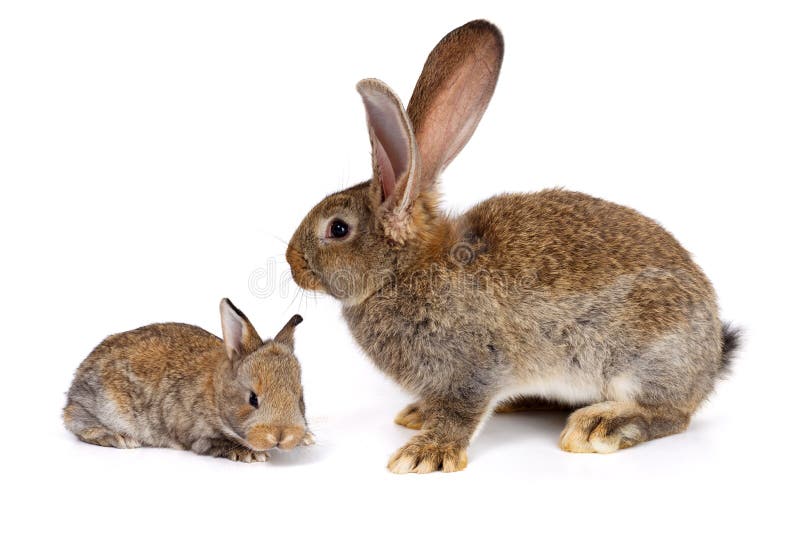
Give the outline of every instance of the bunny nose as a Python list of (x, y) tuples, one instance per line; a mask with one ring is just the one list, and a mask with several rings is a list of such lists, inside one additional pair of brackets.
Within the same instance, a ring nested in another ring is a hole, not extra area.
[(247, 445), (255, 451), (264, 451), (275, 446), (277, 442), (272, 428), (263, 424), (259, 424), (249, 430), (246, 436)]
[(257, 425), (248, 432), (247, 440), (248, 444), (255, 450), (262, 451), (276, 447), (286, 450), (292, 449), (298, 445), (302, 439), (305, 433), (305, 428), (301, 426), (277, 426)]
[(302, 439), (305, 432), (305, 427), (291, 426), (293, 427), (285, 427), (280, 431), (280, 435), (277, 442), (277, 446), (281, 449), (287, 450), (292, 449), (298, 445)]

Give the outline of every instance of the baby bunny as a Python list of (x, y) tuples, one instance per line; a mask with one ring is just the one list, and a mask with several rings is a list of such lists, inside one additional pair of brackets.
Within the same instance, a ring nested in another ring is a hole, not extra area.
[(452, 31), (430, 53), (406, 109), (386, 83), (370, 78), (356, 85), (364, 103), (372, 152), (373, 179), (326, 197), (305, 217), (291, 240), (286, 254), (295, 281), (303, 288), (323, 291), (342, 301), (342, 313), (357, 342), (380, 369), (419, 399), (396, 417), (396, 423), (422, 431), (390, 458), (389, 469), (396, 473), (462, 470), (467, 464), (467, 446), (497, 405), (514, 410), (519, 402), (552, 402), (575, 408), (559, 440), (562, 450), (606, 453), (685, 430), (693, 413), (710, 393), (736, 346), (736, 332), (721, 324), (712, 285), (684, 248), (661, 226), (633, 210), (583, 194), (561, 190), (499, 195), (484, 201), (456, 217), (438, 210), (437, 179), (472, 135), (492, 96), (501, 66), (504, 44), (496, 26), (478, 19)]
[(120, 448), (131, 448), (143, 446), (189, 449), (197, 453), (247, 462), (266, 462), (270, 448), (288, 449), (313, 443), (313, 436), (307, 428), (299, 364), (294, 354), (294, 329), (303, 319), (298, 315), (293, 316), (274, 339), (263, 341), (245, 315), (226, 298), (220, 304), (223, 340), (196, 326), (174, 323), (155, 324), (107, 337), (80, 365), (75, 375), (63, 413), (64, 425), (84, 442)]

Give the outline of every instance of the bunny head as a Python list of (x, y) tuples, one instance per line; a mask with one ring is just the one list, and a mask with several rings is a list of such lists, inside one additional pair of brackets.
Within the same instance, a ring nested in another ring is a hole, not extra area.
[(275, 338), (262, 341), (247, 317), (227, 299), (223, 299), (220, 306), (224, 342), (228, 363), (217, 383), (217, 403), (221, 421), (226, 432), (247, 447), (255, 451), (263, 451), (271, 448), (290, 449), (302, 442), (307, 433), (300, 366), (294, 354), (294, 329), (303, 319), (298, 315), (293, 316)]
[(386, 84), (376, 79), (364, 79), (356, 85), (365, 107), (369, 137), (372, 148), (373, 179), (327, 197), (314, 207), (301, 223), (290, 242), (286, 254), (295, 281), (304, 289), (324, 291), (348, 304), (357, 304), (389, 282), (399, 269), (413, 267), (419, 261), (438, 254), (448, 243), (453, 232), (438, 208), (437, 178), (468, 141), (487, 107), (495, 87), (503, 57), (503, 39), (498, 29), (487, 21), (477, 20), (457, 28), (444, 37), (429, 55), (406, 110), (397, 96)]

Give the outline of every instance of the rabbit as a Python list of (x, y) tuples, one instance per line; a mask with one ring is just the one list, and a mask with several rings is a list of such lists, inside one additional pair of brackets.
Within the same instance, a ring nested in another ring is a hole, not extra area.
[(662, 226), (632, 209), (562, 188), (522, 194), (503, 194), (484, 200), (459, 216), (439, 210), (438, 177), (472, 135), (492, 96), (501, 66), (505, 42), (496, 25), (477, 19), (448, 33), (429, 54), (406, 110), (397, 95), (382, 81), (367, 78), (356, 85), (364, 104), (372, 153), (372, 179), (323, 198), (303, 219), (285, 251), (294, 281), (302, 288), (327, 293), (340, 301), (343, 317), (358, 344), (378, 368), (418, 399), (398, 414), (396, 423), (422, 431), (390, 457), (388, 470), (398, 473), (464, 470), (469, 444), (498, 405), (510, 412), (518, 401), (551, 402), (572, 408), (558, 445), (565, 451), (607, 453), (685, 430), (692, 415), (725, 372), (738, 341), (738, 331), (720, 322), (714, 288), (690, 255)]
[(108, 337), (96, 347), (78, 368), (68, 394), (63, 416), (65, 427), (86, 443), (119, 448), (133, 448), (143, 446), (187, 449), (196, 453), (245, 462), (263, 462), (268, 460), (267, 450), (277, 447), (288, 451), (298, 445), (310, 445), (315, 441), (307, 426), (299, 363), (294, 354), (294, 332), (302, 317), (294, 315), (273, 339), (262, 341), (247, 317), (226, 298), (220, 304), (223, 340), (196, 326), (177, 323), (154, 324)]

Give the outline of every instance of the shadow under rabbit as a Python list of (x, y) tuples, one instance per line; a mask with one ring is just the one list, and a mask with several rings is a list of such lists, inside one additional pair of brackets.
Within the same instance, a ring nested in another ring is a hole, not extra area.
[(275, 450), (269, 451), (269, 460), (264, 464), (268, 465), (283, 467), (301, 466), (319, 463), (327, 459), (329, 451), (318, 443), (312, 446), (297, 448), (289, 451)]
[[(516, 412), (511, 414), (495, 414), (489, 418), (481, 431), (470, 446), (470, 462), (474, 462), (489, 454), (496, 453), (510, 445), (528, 444), (533, 450), (572, 457), (575, 453), (564, 453), (559, 447), (558, 441), (571, 410), (548, 410)], [(636, 465), (636, 459), (630, 460), (631, 455), (649, 451), (656, 453), (666, 452), (670, 454), (673, 465), (667, 468), (676, 474), (685, 467), (684, 453), (696, 452), (698, 447), (703, 448), (702, 453), (708, 458), (713, 458), (718, 448), (708, 433), (714, 430), (714, 424), (700, 415), (691, 423), (686, 431), (672, 436), (649, 441), (624, 450), (632, 466)], [(604, 460), (613, 460), (607, 455), (602, 455)], [(601, 456), (594, 453), (588, 453), (584, 456)], [(650, 457), (645, 459), (649, 463)]]
[(268, 451), (269, 459), (263, 463), (244, 463), (231, 461), (227, 459), (200, 455), (187, 451), (168, 448), (143, 446), (130, 449), (123, 449), (86, 444), (65, 431), (57, 433), (61, 442), (70, 445), (70, 449), (85, 455), (90, 455), (92, 462), (97, 462), (98, 456), (104, 460), (114, 458), (115, 455), (121, 457), (120, 461), (129, 458), (137, 458), (144, 462), (154, 459), (159, 460), (169, 460), (175, 458), (182, 458), (199, 459), (204, 462), (211, 463), (229, 463), (236, 466), (257, 465), (288, 467), (309, 465), (318, 463), (327, 459), (329, 451), (323, 444), (317, 443), (308, 447), (298, 447), (287, 451), (276, 449)]
[(501, 448), (510, 444), (516, 445), (527, 442), (534, 443), (538, 448), (558, 450), (558, 442), (559, 436), (571, 411), (565, 410), (544, 410), (542, 411), (526, 411), (507, 414), (493, 414), (487, 421), (470, 446), (470, 460), (474, 461)]

